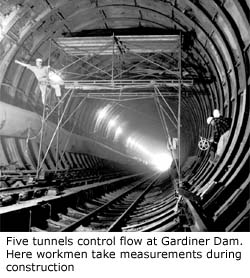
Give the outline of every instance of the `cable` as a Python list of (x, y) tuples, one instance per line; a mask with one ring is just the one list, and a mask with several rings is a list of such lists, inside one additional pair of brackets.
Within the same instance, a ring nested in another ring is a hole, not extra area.
[[(71, 129), (70, 134), (67, 139), (66, 143), (65, 143), (63, 151), (61, 155), (60, 154), (60, 158), (59, 162), (61, 161), (63, 156), (64, 156), (64, 154), (66, 151), (67, 146), (72, 135), (72, 134), (77, 122), (79, 121), (81, 114), (80, 112), (78, 118), (78, 119), (74, 121), (74, 123)], [(81, 105), (86, 98), (80, 102), (80, 105), (78, 105), (77, 109), (79, 109)]]
[[(39, 177), (40, 167), (41, 169), (40, 164), (41, 166), (40, 159), (42, 150), (43, 138), (44, 129), (45, 121), (46, 104), (47, 94), (47, 90), (48, 82), (46, 82), (45, 90), (44, 103), (43, 109), (42, 122), (41, 133), (40, 137), (39, 148), (37, 164), (36, 178), (37, 178)], [(50, 40), (49, 54), (48, 63), (48, 68), (50, 67), (50, 63), (51, 47), (51, 38)], [(47, 77), (48, 79), (48, 76)]]
[[(42, 161), (41, 164), (42, 165), (45, 160), (49, 150), (51, 146), (55, 136), (63, 119), (65, 113), (67, 109), (69, 103), (71, 99), (71, 97), (74, 91), (72, 91), (67, 103), (65, 106), (64, 110), (61, 116), (60, 121), (59, 121), (57, 126), (53, 134), (50, 142), (45, 153)], [(39, 168), (39, 172), (41, 169), (41, 165)]]
[(157, 90), (157, 92), (161, 97), (164, 102), (172, 114), (174, 118), (176, 121), (177, 123), (178, 121), (178, 120), (173, 111), (169, 105), (166, 101), (162, 94), (161, 93), (158, 87), (156, 86), (154, 86), (155, 90)]
[(180, 74), (179, 75), (179, 89), (178, 106), (178, 140), (179, 146), (178, 151), (179, 169), (178, 168), (179, 176), (179, 185), (180, 187), (181, 179), (181, 154), (180, 156), (181, 148), (181, 101), (182, 83), (182, 45), (182, 36), (181, 31), (179, 37), (180, 42), (179, 47), (180, 47), (179, 52), (179, 59), (178, 66)]
[[(166, 138), (166, 142), (168, 142), (168, 137), (170, 137), (169, 131), (163, 114), (161, 110), (161, 109), (158, 96), (156, 94), (156, 97), (154, 99), (157, 110), (162, 124), (163, 130), (164, 133)], [(170, 152), (173, 160), (176, 166), (177, 172), (179, 176), (178, 166), (177, 162), (173, 154), (172, 149), (170, 146)], [(168, 146), (168, 143), (167, 144)]]
[(56, 173), (57, 171), (58, 165), (59, 149), (59, 145), (60, 129), (60, 125), (59, 121), (60, 117), (60, 106), (58, 106), (58, 126), (59, 124), (57, 135), (56, 150)]
[[(40, 160), (42, 149), (43, 135), (44, 131), (45, 119), (45, 114), (46, 106), (45, 108), (46, 102), (45, 103), (43, 109), (42, 122), (42, 126), (40, 132), (41, 130), (40, 135), (39, 149), (38, 154), (37, 165), (36, 178), (40, 177), (39, 176)], [(46, 88), (47, 90), (47, 86), (46, 84)], [(45, 102), (46, 100), (46, 96), (45, 98)]]

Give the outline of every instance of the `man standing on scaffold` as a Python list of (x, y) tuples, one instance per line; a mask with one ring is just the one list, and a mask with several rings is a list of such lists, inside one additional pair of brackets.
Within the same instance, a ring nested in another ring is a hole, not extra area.
[(42, 101), (43, 105), (46, 105), (46, 92), (48, 85), (55, 89), (55, 93), (58, 99), (61, 97), (61, 90), (60, 85), (63, 85), (63, 81), (61, 77), (54, 72), (50, 70), (50, 66), (42, 66), (42, 59), (38, 58), (36, 60), (36, 64), (35, 66), (21, 62), (17, 60), (14, 62), (31, 70), (35, 75), (38, 81), (39, 87), (41, 91)]

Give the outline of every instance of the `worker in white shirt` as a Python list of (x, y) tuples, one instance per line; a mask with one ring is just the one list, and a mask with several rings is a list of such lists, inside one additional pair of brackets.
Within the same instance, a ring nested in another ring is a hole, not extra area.
[(60, 76), (58, 76), (55, 72), (51, 71), (49, 66), (42, 66), (42, 59), (38, 58), (36, 60), (36, 64), (35, 66), (21, 62), (17, 60), (15, 60), (16, 63), (29, 69), (33, 72), (36, 77), (37, 78), (42, 97), (42, 101), (45, 106), (46, 102), (46, 90), (49, 85), (53, 88), (55, 89), (55, 93), (58, 98), (62, 97), (61, 96), (61, 90), (60, 85), (63, 85), (63, 81)]

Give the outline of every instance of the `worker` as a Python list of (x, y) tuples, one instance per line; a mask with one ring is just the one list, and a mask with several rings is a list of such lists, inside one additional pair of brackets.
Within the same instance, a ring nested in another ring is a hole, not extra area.
[(61, 97), (61, 90), (60, 85), (64, 84), (63, 83), (62, 79), (55, 73), (50, 69), (50, 66), (43, 66), (42, 63), (42, 59), (38, 58), (36, 60), (36, 64), (35, 66), (21, 62), (17, 60), (14, 62), (29, 69), (33, 72), (36, 77), (38, 81), (39, 87), (41, 91), (42, 101), (43, 105), (46, 105), (46, 92), (47, 88), (49, 85), (53, 88), (55, 89), (55, 93), (58, 99)]
[(213, 112), (213, 116), (208, 117), (207, 120), (207, 124), (212, 126), (213, 128), (212, 135), (213, 135), (211, 139), (210, 140), (211, 145), (210, 148), (210, 162), (214, 163), (218, 161), (222, 154), (228, 140), (229, 134), (229, 130), (231, 126), (231, 118), (227, 118), (220, 115), (219, 109), (215, 109)]

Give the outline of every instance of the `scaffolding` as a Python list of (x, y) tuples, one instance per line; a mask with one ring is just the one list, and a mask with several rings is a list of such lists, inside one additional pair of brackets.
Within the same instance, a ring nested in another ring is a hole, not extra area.
[[(81, 106), (87, 98), (119, 102), (123, 101), (147, 99), (152, 99), (155, 103), (166, 139), (167, 147), (171, 150), (173, 149), (169, 142), (170, 133), (166, 121), (166, 116), (177, 130), (178, 136), (178, 159), (171, 152), (179, 177), (179, 183), (181, 179), (181, 108), (182, 88), (191, 88), (193, 84), (193, 80), (189, 79), (183, 79), (182, 68), (182, 37), (181, 33), (177, 35), (127, 36), (91, 37), (74, 37), (57, 38), (51, 39), (49, 56), (52, 52), (52, 47), (64, 55), (70, 58), (67, 64), (56, 72), (62, 73), (66, 76), (63, 87), (67, 91), (62, 98), (50, 112), (46, 113), (45, 104), (43, 109), (42, 122), (37, 169), (37, 178), (54, 139), (56, 138), (56, 170), (58, 169), (59, 155), (60, 130), (69, 120)], [(45, 124), (49, 117), (57, 109), (57, 125), (42, 159), (41, 157)], [(159, 59), (160, 55), (164, 59), (173, 59), (170, 53), (175, 53), (178, 64), (176, 69), (170, 69)], [(73, 112), (63, 121), (68, 105), (73, 98), (82, 98), (79, 104)], [(167, 97), (173, 97), (178, 98), (178, 113), (176, 116), (166, 100)], [(88, 72), (66, 71), (73, 67), (83, 69), (85, 64), (90, 70)], [(98, 57), (105, 60), (104, 65), (100, 66), (93, 63), (93, 57)], [(129, 66), (124, 67), (127, 58)], [(164, 78), (165, 75), (171, 76), (171, 78)], [(75, 124), (71, 130), (71, 135), (74, 130)], [(62, 152), (65, 152), (67, 141)], [(50, 62), (50, 57), (48, 58), (48, 67)]]

